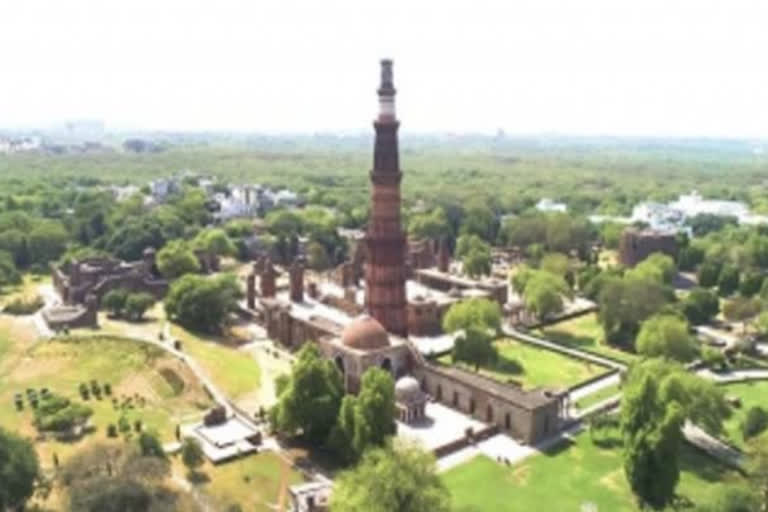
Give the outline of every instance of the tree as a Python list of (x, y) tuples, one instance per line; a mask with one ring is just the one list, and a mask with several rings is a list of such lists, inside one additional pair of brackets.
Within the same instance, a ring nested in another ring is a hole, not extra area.
[(497, 302), (483, 298), (473, 298), (453, 304), (446, 313), (443, 319), (443, 329), (447, 332), (454, 332), (471, 328), (488, 331), (495, 335), (499, 330), (501, 326), (501, 310)]
[(273, 426), (277, 431), (287, 434), (301, 433), (308, 441), (317, 445), (325, 442), (338, 416), (344, 390), (341, 374), (333, 362), (322, 357), (314, 343), (305, 343), (299, 352), (296, 361), (291, 370), (290, 382), (280, 395), (272, 416), (274, 422)]
[(563, 296), (571, 296), (571, 291), (564, 279), (560, 276), (546, 271), (535, 271), (526, 282), (523, 297), (525, 303), (526, 309), (535, 314), (540, 319), (544, 319), (563, 310), (564, 305), (563, 300)]
[(17, 269), (11, 254), (5, 250), (0, 250), (0, 286), (17, 284), (21, 283), (21, 276)]
[(29, 233), (28, 242), (29, 253), (31, 261), (35, 263), (46, 264), (55, 260), (65, 251), (66, 245), (70, 238), (65, 228), (60, 222), (56, 221), (47, 220), (38, 223), (36, 227)]
[(118, 317), (121, 316), (125, 308), (128, 295), (127, 291), (125, 289), (117, 288), (106, 293), (102, 298), (101, 305), (106, 309), (114, 316)]
[(542, 258), (539, 264), (539, 269), (564, 278), (570, 269), (570, 261), (566, 255), (559, 253), (547, 253)]
[(764, 277), (762, 273), (754, 271), (748, 271), (743, 273), (739, 285), (739, 293), (744, 297), (751, 297), (758, 293), (762, 288)]
[(197, 248), (219, 256), (233, 256), (236, 252), (236, 247), (224, 229), (217, 228), (202, 230), (192, 243)]
[(370, 450), (364, 454), (361, 462), (356, 467), (341, 474), (336, 483), (331, 504), (331, 512), (388, 512), (392, 511), (405, 512), (447, 512), (451, 510), (450, 493), (437, 474), (434, 455), (425, 451), (419, 445), (396, 439), (390, 447)]
[(768, 412), (764, 409), (758, 406), (752, 406), (747, 412), (747, 414), (743, 422), (740, 426), (744, 440), (746, 440), (763, 432), (768, 426)]
[(307, 262), (310, 268), (321, 271), (327, 269), (332, 264), (324, 246), (317, 242), (310, 242), (307, 246), (306, 253), (307, 251)]
[(716, 294), (709, 290), (697, 287), (691, 290), (682, 302), (681, 306), (683, 313), (691, 324), (698, 325), (707, 323), (713, 319), (719, 312), (719, 300)]
[(207, 332), (218, 332), (227, 319), (229, 314), (237, 309), (237, 301), (243, 293), (235, 277), (229, 274), (224, 274), (209, 278), (197, 275), (187, 274), (172, 283), (168, 294), (165, 300), (165, 310), (170, 318), (189, 328)]
[(664, 404), (659, 395), (658, 383), (648, 375), (624, 388), (621, 406), (621, 429), (624, 439), (624, 470), (631, 489), (642, 506), (649, 505), (657, 510), (663, 508), (672, 501), (680, 474), (678, 458), (679, 446), (682, 438), (681, 429), (684, 420), (684, 416), (678, 403)]
[(159, 272), (168, 279), (174, 279), (189, 273), (196, 273), (200, 271), (200, 265), (198, 260), (194, 253), (185, 241), (181, 240), (173, 240), (168, 243), (161, 249), (157, 253), (157, 264)]
[(698, 284), (702, 287), (709, 288), (717, 285), (722, 266), (719, 262), (705, 260), (700, 266), (697, 275)]
[(485, 204), (480, 204), (476, 203), (470, 205), (467, 209), (460, 231), (463, 236), (470, 235), (474, 235), (482, 239), (487, 242), (491, 242), (495, 240), (498, 227), (496, 217), (491, 209)]
[(746, 330), (747, 321), (755, 317), (761, 310), (762, 305), (759, 300), (740, 297), (737, 297), (726, 302), (723, 307), (723, 314), (728, 321), (735, 322), (742, 322), (742, 331)]
[(636, 348), (637, 352), (647, 357), (660, 357), (683, 362), (691, 361), (698, 352), (695, 342), (689, 334), (689, 326), (685, 321), (676, 316), (665, 314), (656, 314), (643, 322), (636, 341)]
[(611, 277), (606, 279), (601, 288), (598, 299), (599, 307), (599, 318), (607, 341), (611, 343), (628, 343), (634, 340), (640, 326), (643, 321), (659, 311), (669, 301), (663, 285), (653, 280), (631, 277), (622, 278)]
[(490, 246), (479, 237), (473, 234), (470, 235), (464, 234), (457, 239), (456, 255), (462, 262), (464, 270), (468, 275), (475, 277), (484, 274), (489, 274), (491, 270), (491, 255)]
[(735, 485), (721, 485), (717, 490), (715, 498), (712, 503), (705, 504), (696, 508), (696, 512), (759, 512), (762, 510), (758, 496), (748, 488)]
[(684, 247), (683, 247), (678, 251), (677, 260), (677, 264), (680, 270), (685, 271), (693, 271), (700, 264), (701, 264), (704, 258), (704, 250), (695, 245), (689, 245)]
[(452, 356), (455, 361), (463, 361), (475, 367), (476, 372), (480, 366), (489, 366), (495, 363), (498, 358), (498, 352), (493, 343), (493, 338), (488, 334), (487, 330), (479, 329), (475, 327), (468, 327), (455, 341), (452, 353)]
[(740, 277), (738, 268), (730, 265), (723, 265), (718, 277), (717, 285), (718, 287), (718, 294), (722, 297), (726, 297), (731, 295), (738, 289)]
[(137, 321), (142, 319), (146, 311), (152, 307), (156, 301), (154, 296), (145, 292), (140, 292), (136, 293), (132, 293), (127, 296), (125, 303), (125, 312), (127, 317), (132, 320)]
[(362, 379), (360, 393), (356, 396), (345, 396), (340, 407), (337, 421), (329, 437), (329, 443), (343, 462), (348, 463), (355, 461), (370, 447), (382, 447), (387, 439), (395, 434), (396, 426), (394, 421), (395, 413), (395, 402), (394, 383), (390, 373), (378, 368), (372, 367), (365, 372)]
[(21, 509), (34, 493), (36, 483), (41, 476), (41, 472), (38, 457), (32, 444), (13, 433), (7, 431), (0, 427), (0, 510), (8, 510)]
[(750, 455), (748, 460), (747, 475), (750, 486), (754, 492), (763, 508), (761, 512), (768, 506), (768, 444), (758, 438), (749, 442), (747, 451)]
[(188, 437), (183, 440), (181, 450), (182, 462), (188, 469), (193, 474), (204, 462), (204, 453), (199, 441), (196, 438)]
[(166, 458), (166, 455), (161, 443), (156, 433), (152, 432), (142, 431), (138, 438), (138, 444), (142, 455), (154, 457)]
[(437, 208), (428, 213), (414, 215), (410, 220), (408, 224), (408, 231), (410, 235), (416, 238), (435, 240), (440, 240), (452, 236), (452, 230), (445, 212), (442, 208)]

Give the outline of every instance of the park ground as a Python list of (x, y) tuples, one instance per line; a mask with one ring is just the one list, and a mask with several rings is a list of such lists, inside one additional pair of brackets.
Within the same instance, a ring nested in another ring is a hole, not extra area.
[[(541, 510), (541, 503), (547, 503), (547, 510), (588, 510), (596, 512), (636, 512), (640, 510), (636, 505), (623, 472), (620, 436), (616, 428), (608, 428), (594, 434), (594, 441), (589, 433), (585, 432), (517, 465), (505, 466), (485, 456), (479, 456), (444, 473), (442, 477), (452, 494), (454, 503), (459, 509), (506, 512)], [(684, 445), (681, 454), (681, 480), (677, 490), (681, 503), (706, 503), (722, 483), (739, 483), (744, 479), (735, 471), (721, 465), (688, 445)]]
[[(100, 312), (100, 329), (74, 329), (68, 338), (45, 340), (39, 338), (31, 317), (0, 316), (0, 426), (34, 440), (41, 463), (47, 474), (54, 475), (53, 454), (64, 464), (71, 454), (96, 442), (118, 443), (131, 441), (137, 437), (135, 432), (122, 433), (118, 439), (106, 437), (107, 426), (125, 415), (133, 427), (135, 420), (141, 420), (143, 428), (157, 432), (164, 443), (174, 441), (176, 424), (197, 419), (212, 405), (211, 399), (185, 364), (155, 347), (137, 340), (157, 340), (164, 327), (165, 315), (159, 303), (150, 311), (143, 322), (129, 323), (111, 318)], [(246, 344), (248, 333), (237, 326), (224, 336), (201, 336), (171, 323), (170, 334), (181, 341), (183, 351), (191, 355), (224, 393), (249, 410), (257, 410), (260, 403), (268, 404), (263, 392), (264, 386), (274, 391), (272, 380), (291, 366), (287, 360), (268, 355), (267, 351)], [(274, 453), (264, 452), (217, 466), (207, 464), (203, 469), (207, 478), (193, 486), (196, 495), (206, 502), (224, 506), (237, 503), (247, 510), (273, 510), (287, 486), (302, 481), (302, 475)], [(50, 438), (40, 438), (33, 423), (33, 413), (26, 399), (23, 411), (16, 411), (14, 395), (21, 392), (26, 398), (26, 390), (45, 388), (74, 400), (82, 401), (77, 387), (92, 380), (112, 386), (112, 394), (99, 400), (92, 397), (86, 402), (94, 411), (90, 424), (93, 430), (77, 441), (61, 441)], [(66, 495), (56, 486), (48, 499), (37, 504), (57, 511), (65, 506)], [(41, 282), (27, 278), (24, 283), (6, 294), (28, 293)], [(189, 484), (184, 484), (186, 471), (182, 468), (169, 483), (175, 487), (189, 488)], [(130, 407), (121, 405), (128, 396), (132, 399)], [(118, 407), (114, 406), (112, 397), (118, 398)], [(174, 469), (181, 465), (174, 461)]]
[[(518, 384), (524, 389), (531, 389), (543, 387), (553, 389), (564, 389), (605, 373), (610, 370), (606, 367), (567, 356), (557, 352), (512, 339), (503, 339), (496, 342), (499, 355), (498, 361), (493, 366), (481, 366), (479, 370), (480, 374), (490, 377), (501, 382)], [(454, 364), (470, 371), (475, 369), (462, 363), (454, 363), (450, 354), (438, 358), (442, 364)]]

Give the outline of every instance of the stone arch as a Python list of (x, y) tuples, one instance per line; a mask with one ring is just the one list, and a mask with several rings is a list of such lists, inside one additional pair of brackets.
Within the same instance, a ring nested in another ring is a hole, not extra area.
[(511, 429), (511, 417), (510, 413), (506, 413), (505, 416), (505, 427), (507, 430)]
[(474, 398), (470, 398), (469, 407), (469, 414), (472, 415), (475, 413), (476, 405)]
[(337, 367), (343, 376), (347, 373), (346, 372), (344, 361), (342, 356), (341, 355), (337, 355), (334, 359), (334, 361)]
[(385, 357), (382, 361), (380, 365), (381, 369), (382, 369), (390, 373), (394, 372), (393, 371), (393, 366), (392, 361), (389, 357)]
[(454, 407), (458, 407), (459, 403), (459, 395), (457, 391), (455, 391), (453, 392), (452, 403)]
[(488, 404), (486, 410), (486, 421), (491, 424), (494, 420), (494, 411), (491, 405), (492, 404)]
[(442, 385), (440, 384), (438, 384), (436, 390), (436, 399), (438, 402), (442, 401)]

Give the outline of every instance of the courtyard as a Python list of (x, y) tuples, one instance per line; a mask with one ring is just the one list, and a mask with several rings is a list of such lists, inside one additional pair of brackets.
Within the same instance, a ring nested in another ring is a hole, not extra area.
[[(526, 390), (537, 388), (564, 389), (610, 371), (606, 367), (567, 356), (554, 351), (542, 348), (513, 339), (502, 339), (495, 343), (499, 353), (499, 360), (491, 367), (480, 367), (479, 373), (501, 382), (519, 385)], [(454, 362), (450, 354), (439, 357), (438, 361), (448, 365), (452, 364), (473, 372), (475, 368), (464, 363)]]
[[(595, 443), (586, 431), (516, 465), (508, 466), (482, 455), (442, 473), (442, 478), (452, 493), (455, 507), (473, 510), (522, 511), (542, 510), (542, 504), (546, 503), (546, 510), (588, 510), (596, 512), (639, 512), (627, 483), (622, 467), (621, 440), (617, 430), (611, 429), (597, 435)], [(678, 493), (682, 500), (697, 504), (707, 502), (719, 488), (719, 484), (744, 480), (737, 472), (721, 465), (687, 445), (683, 445), (681, 456), (681, 477)]]
[(467, 429), (471, 429), (476, 432), (485, 429), (488, 425), (462, 413), (436, 402), (429, 402), (426, 406), (426, 417), (421, 421), (411, 424), (397, 422), (397, 431), (399, 436), (418, 440), (426, 449), (434, 449), (465, 437)]

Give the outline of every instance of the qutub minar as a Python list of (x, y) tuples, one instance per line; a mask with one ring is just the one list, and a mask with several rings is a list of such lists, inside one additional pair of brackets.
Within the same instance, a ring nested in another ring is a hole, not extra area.
[(395, 89), (393, 83), (392, 60), (381, 60), (381, 82), (378, 90), (379, 102), (379, 115), (374, 123), (375, 137), (373, 169), (370, 174), (372, 184), (371, 193), (371, 214), (365, 239), (368, 257), (365, 267), (365, 309), (390, 333), (402, 336), (407, 335), (405, 245), (406, 241), (400, 218), (400, 184), (402, 176), (399, 165), (398, 132), (399, 125), (395, 112)]

